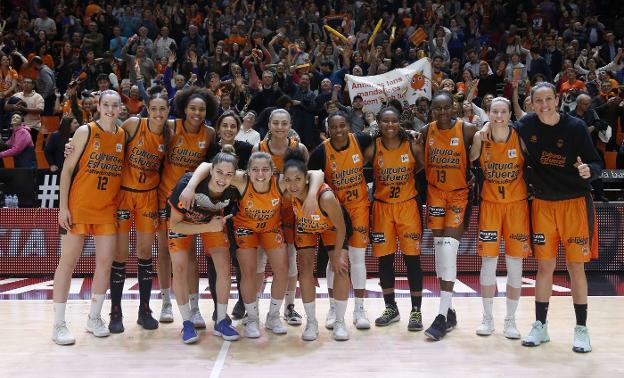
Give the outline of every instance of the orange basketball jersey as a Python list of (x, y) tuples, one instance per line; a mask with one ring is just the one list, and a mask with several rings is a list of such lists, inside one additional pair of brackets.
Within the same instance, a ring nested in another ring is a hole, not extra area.
[(325, 179), (329, 184), (341, 204), (348, 208), (353, 208), (367, 206), (369, 205), (367, 185), (364, 178), (363, 171), (364, 161), (362, 152), (361, 152), (354, 134), (349, 134), (348, 148), (338, 151), (332, 146), (329, 140), (323, 142), (325, 150), (325, 165), (324, 169)]
[(412, 153), (409, 141), (402, 141), (398, 148), (390, 150), (385, 147), (382, 142), (382, 138), (375, 138), (375, 150), (373, 158), (374, 188), (374, 199), (382, 202), (389, 203), (399, 203), (407, 201), (417, 196), (414, 167), (416, 160)]
[[(293, 209), (296, 219), (297, 233), (321, 233), (324, 231), (333, 229), (334, 225), (326, 214), (320, 209), (320, 205), (315, 213), (307, 216), (303, 215), (303, 202), (297, 198), (293, 197), (292, 200)], [(331, 188), (326, 184), (322, 184), (317, 195), (317, 201), (320, 202), (321, 195), (327, 191), (331, 191)]]
[(482, 198), (487, 201), (496, 202), (510, 202), (527, 199), (527, 188), (524, 178), (524, 162), (525, 160), (518, 134), (511, 126), (509, 137), (505, 143), (498, 143), (483, 141), (479, 162), (484, 175), (484, 181), (482, 191)]
[(268, 192), (264, 193), (257, 192), (249, 181), (244, 193), (239, 203), (239, 208), (237, 213), (234, 218), (235, 227), (242, 227), (250, 229), (255, 232), (271, 231), (277, 228), (281, 227), (281, 217), (282, 195), (279, 190), (279, 186), (277, 181), (277, 177), (273, 176), (271, 180), (270, 188)]
[(115, 133), (109, 133), (105, 131), (95, 122), (89, 122), (88, 127), (88, 137), (87, 142), (74, 172), (69, 193), (69, 206), (73, 223), (81, 224), (101, 224), (116, 223), (117, 199), (122, 180), (122, 171), (124, 163), (125, 131), (117, 126)]
[[(262, 140), (259, 145), (259, 151), (266, 152), (270, 154), (274, 163), (277, 173), (283, 173), (284, 165), (284, 161), (283, 156), (276, 155), (271, 151), (268, 140)], [(288, 138), (288, 149), (294, 149), (298, 148), (299, 143), (294, 139)]]
[(435, 121), (429, 124), (425, 149), (425, 165), (426, 177), (428, 184), (444, 191), (451, 191), (468, 188), (467, 175), (469, 166), (467, 156), (467, 149), (464, 142), (463, 131), (463, 121), (458, 119), (452, 127), (446, 130), (440, 129)]
[(209, 145), (209, 139), (208, 128), (202, 125), (197, 133), (186, 132), (181, 119), (177, 119), (172, 139), (165, 159), (163, 163), (163, 171), (161, 177), (161, 183), (159, 187), (159, 191), (161, 195), (168, 196), (170, 191), (174, 188), (178, 181), (185, 173), (194, 171), (205, 159)]
[(127, 145), (124, 172), (122, 183), (122, 188), (137, 191), (149, 191), (157, 188), (160, 182), (160, 167), (166, 153), (163, 134), (159, 135), (152, 132), (149, 128), (149, 122), (147, 118), (141, 118), (135, 134)]

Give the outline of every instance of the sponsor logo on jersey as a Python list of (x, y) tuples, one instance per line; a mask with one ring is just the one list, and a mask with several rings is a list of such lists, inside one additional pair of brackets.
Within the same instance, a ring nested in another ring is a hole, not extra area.
[(330, 165), (331, 166), (331, 170), (333, 171), (337, 171), (337, 165), (335, 161), (332, 161)]
[(509, 237), (510, 239), (522, 242), (527, 242), (529, 239), (529, 235), (525, 234), (512, 233)]
[(532, 238), (533, 240), (533, 244), (538, 245), (545, 245), (546, 243), (546, 239), (544, 234), (540, 233), (535, 233), (537, 234), (533, 234)]
[(131, 214), (129, 210), (117, 210), (117, 220), (129, 220)]
[(458, 146), (459, 144), (459, 138), (457, 137), (455, 137), (450, 139), (450, 146)]
[(428, 208), (428, 212), (429, 216), (436, 217), (441, 217), (445, 216), (445, 208), (443, 207), (437, 207), (429, 206)]
[(140, 138), (137, 144), (137, 147), (142, 147), (144, 143), (142, 138)]
[(352, 154), (353, 163), (357, 163), (360, 162), (360, 158), (359, 154), (354, 154), (353, 156)]
[(249, 200), (246, 205), (246, 208), (252, 208), (253, 206), (253, 201)]
[(531, 135), (529, 139), (530, 143), (537, 143), (537, 136), (535, 135)]
[(168, 233), (168, 238), (170, 239), (183, 238), (187, 236), (186, 234), (178, 233), (171, 231), (170, 229)]
[(571, 237), (567, 239), (568, 244), (575, 244), (583, 246), (589, 243), (587, 238), (577, 237)]
[(158, 151), (161, 152), (165, 152), (165, 145), (163, 144), (159, 144), (158, 147)]
[(321, 215), (313, 214), (310, 216), (312, 220), (316, 221), (320, 221), (321, 217), (319, 216)]
[(122, 152), (123, 149), (123, 145), (121, 143), (117, 143), (116, 146), (116, 152)]
[(509, 150), (508, 151), (508, 158), (515, 158), (517, 157), (517, 153), (516, 149), (511, 149)]
[(450, 207), (449, 205), (449, 210), (455, 214), (460, 214), (462, 212), (463, 208), (458, 206), (455, 206), (451, 205)]
[(407, 163), (409, 160), (408, 154), (402, 154), (401, 157), (401, 163)]
[(252, 235), (253, 233), (253, 231), (252, 230), (247, 228), (240, 227), (236, 229), (236, 236), (239, 236), (237, 237)]
[(383, 167), (384, 164), (383, 161), (382, 157), (379, 157), (378, 160), (378, 165), (379, 167)]
[(371, 233), (371, 242), (374, 244), (379, 244), (384, 243), (386, 242), (384, 233)]
[(484, 242), (496, 242), (498, 239), (498, 231), (494, 231), (483, 230), (479, 231), (479, 241)]
[(411, 233), (407, 232), (403, 234), (403, 236), (404, 238), (409, 239), (416, 241), (420, 240), (420, 234), (416, 233)]
[(200, 149), (202, 149), (206, 148), (206, 141), (202, 140), (198, 142), (198, 145)]
[(272, 198), (272, 206), (276, 206), (279, 202), (279, 199), (278, 198), (274, 198), (273, 200)]
[(560, 149), (564, 147), (564, 140), (563, 138), (559, 138), (556, 143), (556, 146)]
[(98, 151), (100, 147), (100, 142), (99, 140), (95, 140), (93, 144), (93, 147), (94, 151)]
[(429, 141), (429, 145), (432, 146), (433, 146), (435, 142), (434, 139), (435, 138), (430, 138)]

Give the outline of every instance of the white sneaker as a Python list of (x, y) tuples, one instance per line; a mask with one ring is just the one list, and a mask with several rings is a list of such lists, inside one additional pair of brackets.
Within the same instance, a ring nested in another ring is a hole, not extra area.
[(334, 328), (334, 324), (336, 320), (336, 316), (335, 307), (330, 305), (330, 307), (326, 316), (325, 324), (325, 328), (329, 330), (333, 329)]
[(590, 340), (587, 327), (585, 326), (576, 325), (574, 331), (574, 339), (572, 351), (579, 353), (588, 353), (592, 351), (592, 346), (591, 348)]
[(104, 320), (100, 316), (92, 319), (89, 315), (86, 327), (87, 331), (97, 337), (106, 337), (110, 335), (110, 332)]
[(75, 343), (75, 339), (69, 330), (67, 326), (65, 321), (55, 324), (53, 330), (52, 339), (56, 344), (61, 345), (71, 345)]
[(302, 334), (302, 339), (305, 341), (313, 341), (317, 339), (319, 333), (318, 328), (318, 322), (315, 320), (310, 320), (308, 319), (304, 330)]
[(506, 317), (504, 321), (504, 335), (506, 338), (513, 339), (520, 339), (521, 335), (519, 331), (516, 326), (515, 319), (516, 318), (510, 317)]
[(206, 324), (198, 308), (197, 310), (193, 311), (191, 318), (191, 321), (196, 329), (202, 329), (206, 328)]
[(367, 317), (367, 313), (365, 309), (363, 308), (359, 308), (361, 309), (355, 309), (353, 313), (353, 323), (356, 327), (356, 328), (361, 330), (364, 329), (370, 329), (370, 322), (368, 318)]
[(258, 338), (262, 335), (261, 334), (259, 327), (259, 322), (257, 318), (250, 319), (249, 317), (245, 317), (243, 321), (244, 327), (243, 333), (246, 338), (251, 338), (253, 339)]
[(538, 346), (543, 343), (549, 342), (550, 340), (547, 329), (547, 324), (542, 324), (538, 319), (533, 323), (531, 331), (522, 340), (522, 345), (530, 347)]
[(349, 340), (349, 335), (345, 325), (344, 320), (336, 320), (334, 324), (333, 330), (333, 334), (334, 340), (339, 341), (345, 341)]
[(490, 335), (495, 331), (493, 318), (484, 315), (482, 319), (482, 321), (480, 325), (476, 331), (476, 334), (480, 336), (488, 336)]
[(172, 306), (172, 302), (165, 302), (163, 301), (160, 315), (159, 322), (164, 323), (170, 323), (174, 321)]
[(278, 335), (282, 335), (287, 333), (287, 329), (281, 321), (279, 313), (273, 314), (268, 313), (267, 316), (265, 324), (265, 328), (272, 331), (273, 333)]

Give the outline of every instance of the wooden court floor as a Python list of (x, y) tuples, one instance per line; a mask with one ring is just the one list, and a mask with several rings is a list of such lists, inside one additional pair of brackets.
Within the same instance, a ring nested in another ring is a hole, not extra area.
[[(458, 327), (439, 342), (428, 341), (422, 332), (413, 333), (406, 330), (410, 299), (398, 299), (402, 320), (388, 327), (359, 331), (351, 325), (352, 301), (347, 311), (347, 318), (351, 339), (345, 343), (332, 340), (330, 331), (321, 328), (319, 339), (314, 342), (301, 341), (302, 327), (290, 327), (287, 336), (277, 336), (264, 332), (260, 339), (225, 342), (208, 331), (201, 331), (199, 344), (183, 345), (180, 334), (180, 317), (174, 304), (175, 323), (162, 325), (157, 331), (144, 331), (135, 323), (138, 301), (124, 300), (126, 332), (99, 340), (83, 331), (90, 302), (83, 300), (70, 301), (67, 310), (68, 323), (77, 340), (74, 346), (63, 347), (55, 345), (50, 339), (53, 314), (51, 301), (0, 300), (0, 377), (7, 377), (234, 377), (544, 377), (624, 377), (624, 297), (590, 297), (588, 323), (593, 349), (592, 353), (581, 355), (571, 351), (574, 321), (571, 297), (552, 297), (549, 313), (549, 331), (552, 341), (537, 348), (526, 348), (502, 336), (502, 325), (505, 309), (504, 298), (496, 298), (494, 310), (497, 330), (491, 337), (476, 337), (475, 330), (481, 320), (481, 300), (477, 297), (461, 297), (453, 301), (458, 314)], [(533, 297), (521, 297), (516, 323), (523, 334), (527, 332), (533, 319)], [(429, 326), (437, 312), (438, 298), (424, 298), (423, 313), (425, 326)], [(367, 299), (366, 304), (371, 322), (383, 310), (383, 299)], [(327, 299), (318, 299), (317, 316), (322, 327), (328, 306)], [(203, 299), (199, 304), (207, 321), (212, 313), (212, 302)], [(269, 304), (267, 299), (261, 301), (261, 314), (266, 313)], [(155, 313), (160, 312), (160, 300), (151, 302)], [(298, 310), (304, 312), (299, 298), (296, 303)]]

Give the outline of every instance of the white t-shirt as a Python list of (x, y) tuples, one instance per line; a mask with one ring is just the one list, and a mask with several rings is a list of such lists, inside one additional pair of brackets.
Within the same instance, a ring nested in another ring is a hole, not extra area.
[[(40, 109), (42, 112), (44, 109), (44, 99), (38, 92), (32, 91), (30, 96), (24, 96), (24, 92), (18, 92), (13, 96), (20, 98), (27, 104), (27, 108), (31, 108)], [(32, 129), (40, 130), (41, 124), (40, 114), (25, 113), (27, 114), (24, 117), (24, 121), (26, 125)]]
[(239, 131), (239, 132), (235, 138), (235, 140), (242, 141), (246, 142), (254, 146), (259, 144), (261, 140), (260, 135), (257, 131), (251, 128), (245, 131), (242, 127)]

